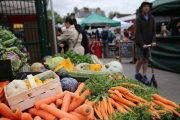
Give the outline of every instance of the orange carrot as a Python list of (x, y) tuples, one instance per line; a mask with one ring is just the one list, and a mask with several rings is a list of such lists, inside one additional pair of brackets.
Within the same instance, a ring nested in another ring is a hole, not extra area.
[(93, 120), (97, 120), (97, 119), (94, 115)]
[(86, 120), (93, 120), (94, 114), (94, 110), (92, 106), (91, 107), (91, 103), (88, 103), (89, 106), (91, 110), (89, 116), (88, 114)]
[(97, 116), (101, 119), (103, 119), (102, 115), (101, 114), (97, 109), (98, 108), (94, 107), (94, 110)]
[(87, 98), (84, 103), (85, 104), (87, 104), (89, 101)]
[(79, 99), (80, 96), (74, 93), (70, 92), (67, 92), (72, 96), (70, 97), (77, 99), (75, 100)]
[(116, 114), (115, 110), (112, 106), (112, 114), (115, 119), (117, 117)]
[(130, 101), (134, 102), (139, 103), (140, 101), (131, 97), (127, 95), (124, 95), (124, 97)]
[(56, 108), (58, 107), (53, 103), (51, 103), (50, 106), (52, 106)]
[(112, 111), (112, 107), (110, 98), (108, 97), (107, 99), (109, 110), (108, 112), (111, 117)]
[(102, 115), (105, 120), (109, 120), (105, 110), (104, 103), (102, 100), (100, 103), (100, 107)]
[(127, 95), (142, 102), (147, 103), (146, 99), (145, 101), (144, 99), (132, 94), (133, 93), (128, 93)]
[(56, 101), (56, 100), (61, 98), (64, 97), (67, 92), (66, 90), (65, 92), (61, 93), (60, 94), (49, 97), (39, 100), (38, 100), (34, 102), (34, 106), (38, 109), (40, 109), (40, 105), (43, 104), (49, 104)]
[(22, 113), (21, 118), (21, 120), (33, 120), (33, 119), (30, 114), (26, 113)]
[(59, 120), (72, 120), (70, 119), (65, 117), (61, 119)]
[(179, 117), (180, 117), (180, 114), (175, 110), (163, 103), (161, 101), (155, 100), (154, 102), (159, 105), (160, 105), (164, 108), (166, 108), (170, 110)]
[(77, 117), (81, 120), (85, 120), (86, 118), (87, 117), (79, 113), (75, 112), (71, 112), (69, 113)]
[(93, 108), (95, 105), (95, 101), (89, 101), (86, 103), (84, 104), (88, 104), (92, 106)]
[(58, 120), (56, 119), (58, 118), (44, 110), (38, 110), (35, 108), (31, 108), (31, 110), (30, 108), (28, 112), (33, 115), (38, 116), (39, 116), (44, 119), (47, 120)]
[(108, 90), (108, 93), (115, 94), (116, 94), (115, 91), (111, 90)]
[(86, 115), (90, 114), (91, 110), (90, 106), (85, 104), (84, 104), (80, 106), (75, 109), (74, 112), (80, 113), (81, 114)]
[(3, 117), (8, 118), (12, 120), (13, 120), (17, 119), (14, 117), (14, 113), (12, 111), (6, 104), (2, 103), (0, 103), (0, 113)]
[(115, 100), (123, 103), (124, 104), (128, 105), (132, 107), (135, 107), (136, 105), (134, 103), (123, 98), (120, 98), (113, 94), (110, 94), (110, 97)]
[(172, 106), (176, 108), (179, 108), (179, 106), (175, 103), (171, 101), (164, 98), (157, 94), (154, 94), (153, 97), (154, 99), (160, 101), (165, 104)]
[(126, 83), (122, 83), (122, 86), (126, 86), (127, 87), (131, 86), (134, 87), (138, 87), (144, 90), (144, 91), (148, 91), (146, 89), (138, 85), (134, 84)]
[(104, 96), (102, 101), (104, 105), (104, 109), (106, 114), (107, 114), (107, 101), (105, 97)]
[(84, 82), (80, 84), (77, 89), (74, 93), (78, 95), (80, 95), (82, 91), (85, 86), (85, 83)]
[(133, 112), (129, 107), (124, 104), (120, 102), (117, 102), (117, 103), (126, 109), (132, 112)]
[(59, 118), (64, 118), (64, 117), (74, 120), (81, 120), (75, 116), (63, 111), (53, 107), (49, 105), (43, 104), (41, 104), (40, 108), (46, 111), (55, 116)]
[(156, 110), (157, 113), (161, 114), (162, 113), (166, 113), (166, 111), (164, 110)]
[(90, 95), (91, 93), (89, 89), (85, 90), (78, 100), (72, 102), (70, 105), (68, 110), (69, 112), (73, 110), (82, 104), (86, 99), (86, 97)]
[(111, 102), (114, 106), (115, 104), (115, 106), (118, 110), (119, 112), (123, 113), (127, 113), (127, 112), (122, 106), (117, 103), (112, 99), (111, 98)]
[(14, 117), (14, 118), (19, 119), (21, 119), (22, 115), (22, 111), (18, 108), (16, 108), (12, 110)]
[(10, 120), (12, 119), (2, 117), (1, 119), (0, 117), (0, 120)]
[(61, 100), (63, 99), (57, 99), (56, 101), (56, 105), (59, 106), (61, 105), (63, 101)]
[(41, 117), (37, 116), (33, 119), (36, 120), (42, 120)]
[(119, 97), (122, 98), (122, 97), (121, 93), (117, 90), (115, 90), (115, 94)]
[(125, 94), (132, 92), (131, 91), (123, 87), (119, 86), (120, 87), (112, 87), (109, 89), (113, 90), (117, 90), (122, 93)]
[(62, 111), (67, 112), (69, 108), (71, 100), (71, 94), (68, 93), (64, 96), (61, 108)]

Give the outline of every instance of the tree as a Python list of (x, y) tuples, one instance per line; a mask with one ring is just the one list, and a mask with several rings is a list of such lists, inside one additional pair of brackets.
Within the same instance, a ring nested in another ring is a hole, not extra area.
[[(59, 23), (62, 24), (63, 22), (63, 20), (61, 16), (55, 11), (54, 12), (55, 24)], [(52, 19), (51, 14), (51, 10), (49, 10), (51, 9), (47, 10), (47, 13), (48, 19), (52, 20), (50, 19)]]
[(120, 13), (118, 12), (111, 12), (113, 11), (109, 12), (108, 17), (108, 18), (112, 19), (113, 17), (118, 16), (116, 17), (120, 16)]

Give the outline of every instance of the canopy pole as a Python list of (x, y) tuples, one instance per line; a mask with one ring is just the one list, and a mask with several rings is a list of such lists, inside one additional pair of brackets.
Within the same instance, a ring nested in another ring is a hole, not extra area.
[(53, 34), (54, 46), (55, 54), (57, 54), (57, 44), (56, 37), (55, 24), (54, 13), (53, 4), (53, 0), (50, 0), (51, 10), (52, 24)]

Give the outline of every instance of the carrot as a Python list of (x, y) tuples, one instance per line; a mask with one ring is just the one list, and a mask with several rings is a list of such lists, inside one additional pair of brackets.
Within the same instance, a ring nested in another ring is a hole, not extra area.
[(146, 99), (145, 101), (144, 99), (132, 94), (133, 93), (128, 93), (127, 95), (142, 102), (145, 103), (147, 103)]
[(79, 113), (75, 112), (71, 112), (69, 113), (77, 117), (81, 120), (85, 120), (86, 116), (83, 115)]
[(120, 102), (116, 102), (126, 109), (132, 112), (133, 112), (129, 107), (124, 104)]
[(108, 93), (115, 94), (116, 94), (115, 91), (111, 90), (108, 90)]
[(115, 94), (119, 97), (122, 98), (122, 97), (121, 93), (117, 90), (115, 90)]
[(123, 87), (119, 86), (120, 87), (112, 87), (109, 89), (113, 90), (117, 90), (122, 93), (126, 94), (131, 92), (131, 91)]
[(57, 106), (53, 103), (51, 103), (50, 106), (57, 108)]
[(94, 114), (94, 110), (90, 102), (86, 105), (90, 105), (89, 106), (91, 110), (89, 116), (88, 114), (86, 120), (93, 120)]
[(74, 93), (70, 92), (67, 92), (72, 96), (70, 97), (77, 99), (75, 100), (79, 99), (80, 96)]
[(85, 86), (85, 83), (84, 82), (80, 84), (77, 89), (74, 93), (78, 95), (80, 95), (82, 91)]
[(71, 94), (68, 93), (64, 96), (61, 108), (62, 111), (67, 112), (69, 108), (71, 100)]
[(28, 112), (33, 115), (38, 116), (39, 116), (44, 119), (47, 120), (58, 120), (56, 119), (58, 118), (44, 110), (38, 110), (35, 108), (31, 108), (31, 110), (30, 108)]
[(74, 112), (80, 113), (81, 114), (86, 115), (90, 114), (91, 110), (90, 106), (85, 104), (84, 104), (80, 106), (75, 109)]
[(37, 116), (33, 119), (36, 120), (42, 120), (41, 117)]
[(94, 115), (93, 120), (97, 120), (97, 119)]
[(41, 104), (40, 107), (42, 109), (57, 117), (60, 118), (64, 118), (64, 117), (74, 120), (81, 120), (75, 116), (63, 111), (53, 107), (49, 105), (43, 104)]
[(154, 99), (160, 101), (165, 104), (172, 106), (176, 108), (179, 108), (179, 106), (175, 103), (171, 101), (164, 98), (157, 94), (154, 94), (153, 97)]
[(69, 112), (73, 110), (82, 104), (86, 99), (86, 97), (90, 95), (91, 93), (89, 89), (85, 90), (78, 100), (72, 102), (70, 105), (68, 110)]
[(16, 108), (12, 110), (14, 117), (14, 118), (19, 119), (21, 119), (22, 113), (22, 111), (18, 108)]
[(101, 114), (97, 109), (98, 108), (94, 107), (94, 110), (97, 115), (100, 119), (104, 119), (103, 118)]
[(107, 114), (107, 101), (105, 97), (104, 96), (102, 101), (104, 105), (105, 114), (106, 112)]
[(131, 97), (127, 95), (124, 95), (124, 97), (130, 101), (134, 102), (139, 103), (140, 101)]
[(59, 119), (62, 120), (71, 120), (71, 119), (64, 117), (66, 118)]
[(0, 120), (10, 120), (12, 119), (6, 118), (2, 117), (4, 118), (0, 118)]
[(127, 113), (127, 112), (122, 106), (117, 103), (112, 99), (111, 98), (111, 102), (114, 106), (115, 104), (115, 106), (118, 110), (120, 113)]
[(63, 102), (62, 99), (57, 99), (56, 102), (56, 106), (60, 106), (62, 103)]
[(153, 114), (156, 118), (160, 119), (160, 118), (159, 114), (149, 109), (148, 111)]
[(107, 103), (108, 101), (109, 110), (108, 108), (109, 111), (108, 112), (111, 117), (112, 111), (112, 107), (110, 98), (108, 96)]
[(127, 105), (132, 106), (130, 107), (135, 107), (136, 105), (134, 103), (123, 98), (120, 98), (113, 94), (110, 94), (110, 97), (115, 100)]
[(92, 107), (95, 106), (95, 101), (89, 101), (86, 103), (84, 104), (88, 104), (92, 106)]
[(157, 104), (162, 106), (162, 107), (170, 110), (179, 117), (180, 117), (180, 114), (175, 110), (163, 103), (161, 101), (155, 100), (154, 102)]
[(40, 105), (43, 104), (49, 104), (56, 101), (56, 100), (61, 98), (64, 97), (67, 92), (66, 90), (65, 92), (61, 93), (60, 94), (49, 97), (39, 100), (38, 100), (34, 102), (34, 106), (38, 109), (40, 109)]
[(114, 108), (112, 106), (112, 114), (114, 117), (115, 119), (117, 116)]
[(33, 120), (33, 119), (29, 113), (22, 113), (21, 120)]
[(89, 101), (87, 98), (84, 103), (85, 104), (87, 104)]
[(109, 120), (107, 115), (105, 109), (103, 101), (100, 102), (100, 107), (102, 115), (105, 120)]
[(156, 110), (156, 113), (162, 114), (160, 113), (166, 113), (166, 111), (162, 110)]
[(122, 86), (129, 87), (130, 86), (134, 87), (138, 87), (145, 91), (148, 91), (146, 89), (138, 85), (134, 84), (126, 83), (122, 83)]
[(15, 118), (13, 113), (9, 107), (5, 104), (4, 103), (0, 103), (0, 113), (3, 117), (8, 118), (12, 120), (13, 120), (17, 119)]

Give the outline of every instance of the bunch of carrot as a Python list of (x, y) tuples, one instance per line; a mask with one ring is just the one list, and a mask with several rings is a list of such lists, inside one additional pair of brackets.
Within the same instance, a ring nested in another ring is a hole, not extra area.
[[(160, 114), (164, 113), (167, 111), (171, 111), (175, 114), (180, 117), (180, 115), (175, 109), (175, 108), (179, 108), (179, 106), (173, 102), (164, 98), (163, 98), (159, 95), (155, 94), (153, 95), (154, 99), (154, 102), (148, 102), (142, 98), (135, 95), (129, 90), (121, 86), (117, 87), (111, 87), (108, 91), (108, 92), (110, 95), (110, 97), (103, 97), (102, 101), (98, 101), (98, 103), (94, 106), (94, 110), (98, 118), (107, 120), (110, 118), (116, 118), (116, 116), (115, 112), (118, 111), (118, 112), (126, 114), (129, 111), (133, 112), (134, 111), (130, 108), (141, 106), (143, 105), (151, 107), (147, 110), (153, 115), (154, 118), (160, 119)], [(163, 110), (156, 110), (155, 106), (156, 104), (159, 105), (163, 105), (161, 106), (165, 109)]]

